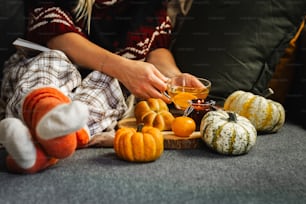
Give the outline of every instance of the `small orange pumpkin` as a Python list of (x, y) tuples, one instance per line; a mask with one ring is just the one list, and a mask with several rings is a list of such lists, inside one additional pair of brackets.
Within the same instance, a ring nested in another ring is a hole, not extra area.
[(148, 162), (153, 161), (159, 158), (162, 154), (164, 150), (164, 139), (162, 134), (160, 130), (154, 127), (146, 126), (139, 125), (137, 130), (133, 128), (124, 127), (117, 130), (115, 135), (114, 144), (114, 149), (118, 157), (124, 160), (132, 162)]
[(149, 99), (142, 101), (138, 102), (135, 107), (134, 112), (137, 124), (142, 123), (146, 126), (151, 126), (157, 128), (162, 131), (165, 130), (171, 130), (172, 121), (174, 120), (174, 116), (169, 111), (169, 109), (167, 105), (163, 100), (154, 98), (149, 98)]

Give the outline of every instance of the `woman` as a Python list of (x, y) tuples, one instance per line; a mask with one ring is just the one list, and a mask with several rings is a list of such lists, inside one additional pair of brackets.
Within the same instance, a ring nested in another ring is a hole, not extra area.
[[(125, 95), (121, 88), (126, 88), (128, 92), (142, 99), (157, 98), (170, 102), (168, 98), (162, 94), (166, 89), (166, 82), (169, 77), (181, 74), (168, 48), (170, 42), (171, 24), (166, 14), (166, 1), (158, 0), (139, 1), (117, 0), (81, 0), (77, 1), (69, 0), (42, 1), (27, 1), (29, 13), (27, 32), (27, 39), (48, 47), (52, 50), (33, 57), (27, 57), (17, 52), (6, 64), (2, 86), (2, 98), (6, 103), (6, 112), (7, 118), (0, 122), (0, 128), (4, 133), (0, 138), (0, 143), (3, 143), (10, 155), (8, 166), (13, 171), (30, 173), (39, 171), (53, 164), (55, 160), (71, 155), (76, 148), (86, 146), (93, 141), (95, 137), (112, 130), (116, 121), (122, 117), (127, 108), (125, 101)], [(111, 138), (107, 137), (105, 145), (112, 145), (113, 134)]]

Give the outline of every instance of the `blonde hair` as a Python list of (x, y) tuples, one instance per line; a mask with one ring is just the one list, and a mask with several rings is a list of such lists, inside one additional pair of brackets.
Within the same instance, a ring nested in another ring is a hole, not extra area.
[(73, 11), (76, 17), (77, 22), (78, 21), (82, 19), (84, 19), (84, 22), (87, 28), (88, 35), (90, 32), (90, 24), (92, 11), (92, 7), (95, 1), (96, 0), (78, 0), (78, 4), (76, 6)]

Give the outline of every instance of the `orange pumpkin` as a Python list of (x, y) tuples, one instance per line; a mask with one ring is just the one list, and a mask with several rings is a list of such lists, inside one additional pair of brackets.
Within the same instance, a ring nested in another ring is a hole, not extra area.
[(150, 98), (146, 100), (138, 102), (135, 107), (134, 112), (137, 124), (142, 123), (146, 126), (151, 126), (159, 129), (160, 130), (171, 130), (172, 121), (174, 120), (174, 116), (169, 112), (169, 109), (166, 103), (162, 100), (160, 99)]
[(117, 130), (115, 135), (114, 144), (114, 149), (118, 157), (124, 160), (132, 162), (148, 162), (153, 161), (159, 158), (162, 154), (164, 150), (164, 139), (162, 134), (160, 130), (156, 128), (147, 126), (141, 127), (137, 129), (124, 127)]

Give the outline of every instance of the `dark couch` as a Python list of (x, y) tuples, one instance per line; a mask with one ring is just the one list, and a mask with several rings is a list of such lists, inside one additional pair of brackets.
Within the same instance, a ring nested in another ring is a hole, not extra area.
[(305, 19), (306, 5), (305, 1), (299, 0), (293, 2), (280, 0), (274, 1), (208, 1), (194, 0), (188, 16), (178, 15), (177, 20), (177, 26), (173, 41), (172, 50), (179, 67), (186, 72), (190, 72), (196, 75), (208, 78), (212, 81), (211, 97), (222, 103), (229, 94), (236, 90), (243, 90), (262, 95), (269, 86), (275, 93), (270, 98), (284, 104), (289, 112), (299, 117), (305, 117), (305, 109), (302, 104), (306, 104), (305, 91), (302, 87), (306, 87), (305, 80), (306, 75), (305, 66)]
[[(172, 50), (182, 70), (199, 75), (204, 75), (212, 79), (214, 88), (211, 96), (221, 103), (230, 91), (237, 88), (259, 93), (271, 85), (276, 93), (273, 99), (283, 103), (287, 115), (284, 127), (274, 134), (260, 134), (255, 145), (248, 154), (240, 156), (224, 156), (211, 151), (203, 145), (200, 149), (176, 150), (165, 150), (162, 156), (155, 162), (138, 164), (125, 162), (117, 158), (112, 148), (92, 148), (79, 150), (72, 156), (59, 162), (59, 164), (50, 169), (34, 175), (18, 175), (7, 173), (5, 166), (6, 149), (0, 149), (0, 203), (236, 203), (280, 203), (287, 204), (306, 203), (306, 164), (305, 97), (305, 74), (304, 59), (306, 55), (305, 29), (298, 35), (294, 46), (289, 44), (299, 29), (304, 17), (305, 5), (302, 1), (213, 1), (195, 1), (188, 16), (178, 15), (178, 30), (174, 34)], [(0, 51), (1, 65), (15, 49), (10, 45), (14, 39), (23, 36), (25, 18), (23, 14), (23, 4), (20, 0), (8, 1), (0, 0), (1, 5), (0, 10)], [(255, 23), (256, 19), (269, 19), (261, 33), (266, 35), (271, 42), (273, 35), (280, 39), (277, 44), (256, 47), (259, 43), (264, 43), (264, 35), (257, 39), (251, 47), (255, 47), (256, 58), (246, 52), (248, 47), (235, 51), (234, 47), (242, 48), (237, 39), (244, 39), (244, 43), (250, 39), (241, 34), (248, 33), (251, 37), (257, 29), (262, 29)], [(243, 68), (235, 68), (225, 75), (220, 74), (220, 70), (238, 65), (241, 60), (246, 60), (251, 59), (250, 70), (255, 69), (262, 78), (251, 74), (245, 82)], [(281, 17), (291, 19), (284, 25), (280, 25)], [(260, 8), (269, 8), (271, 13), (260, 12)], [(260, 18), (261, 14), (276, 14), (269, 17)], [(238, 20), (248, 21), (247, 24), (236, 24)], [(254, 30), (239, 30), (250, 25)], [(287, 13), (295, 10), (298, 14)], [(294, 52), (286, 49), (294, 47)], [(231, 79), (238, 83), (230, 83)], [(275, 8), (281, 8), (278, 13)], [(231, 13), (234, 17), (229, 19)]]

